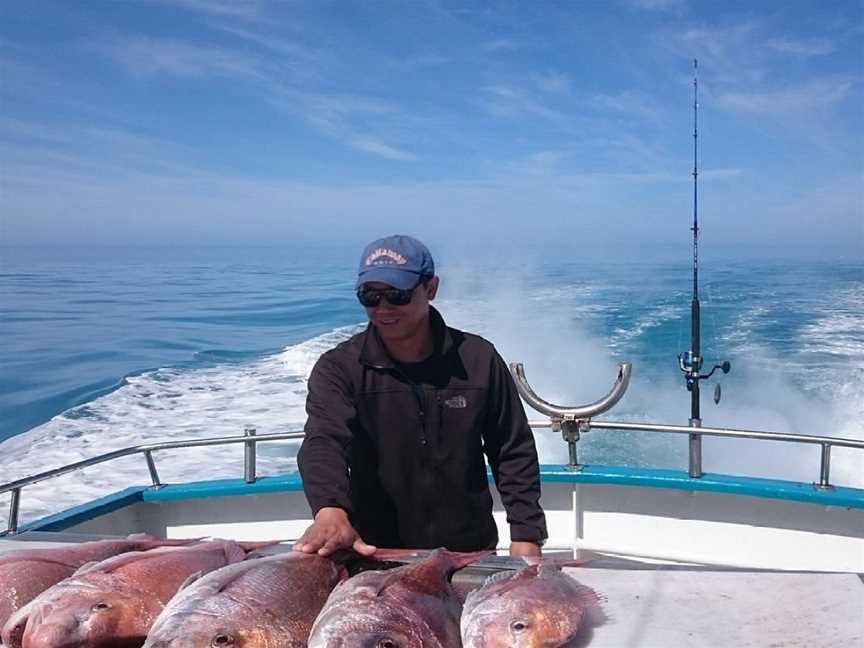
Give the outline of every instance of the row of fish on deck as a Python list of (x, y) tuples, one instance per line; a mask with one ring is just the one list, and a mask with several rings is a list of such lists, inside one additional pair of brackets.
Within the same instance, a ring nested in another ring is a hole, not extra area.
[[(370, 569), (349, 578), (345, 558), (330, 558), (293, 552), (257, 557), (252, 553), (275, 543), (248, 543), (220, 540), (162, 540), (144, 535), (45, 549), (20, 550), (0, 555), (0, 621), (3, 643), (10, 648), (88, 648), (136, 646), (147, 648), (464, 648), (515, 648), (525, 646), (564, 646), (577, 635), (586, 612), (599, 603), (598, 595), (561, 571), (562, 563), (544, 562), (494, 574), (463, 601), (450, 582), (454, 573), (490, 553), (456, 553), (438, 549), (418, 561), (390, 569)], [(384, 561), (408, 554), (405, 550), (382, 550), (372, 558)]]

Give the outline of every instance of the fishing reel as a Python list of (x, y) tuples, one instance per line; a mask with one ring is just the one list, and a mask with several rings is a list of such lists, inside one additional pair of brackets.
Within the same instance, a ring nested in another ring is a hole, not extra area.
[[(701, 380), (708, 380), (719, 368), (724, 374), (728, 374), (731, 369), (731, 363), (727, 360), (715, 365), (708, 374), (700, 374), (702, 368), (704, 359), (700, 356), (694, 355), (692, 351), (687, 351), (678, 354), (678, 360), (679, 368), (685, 375), (686, 386), (687, 390), (692, 392), (696, 384)], [(714, 390), (714, 403), (718, 405), (721, 398), (721, 385), (717, 383)]]

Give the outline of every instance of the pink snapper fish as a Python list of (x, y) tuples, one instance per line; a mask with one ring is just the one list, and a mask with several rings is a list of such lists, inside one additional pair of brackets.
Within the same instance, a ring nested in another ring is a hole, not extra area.
[(147, 534), (137, 534), (126, 538), (108, 539), (47, 548), (23, 549), (0, 554), (0, 632), (4, 643), (10, 643), (14, 628), (4, 629), (7, 622), (14, 613), (51, 586), (70, 576), (87, 563), (102, 561), (116, 555), (132, 551), (144, 551), (162, 546), (177, 546), (190, 544), (199, 540), (163, 540)]
[(312, 625), (334, 587), (348, 576), (346, 568), (333, 560), (318, 555), (292, 552), (245, 561), (222, 568), (203, 577), (180, 592), (164, 609), (153, 625), (143, 648), (305, 648)]
[(24, 627), (19, 643), (14, 635), (8, 645), (12, 648), (116, 648), (142, 645), (153, 622), (168, 602), (182, 586), (208, 572), (245, 559), (248, 552), (274, 543), (237, 543), (232, 541), (218, 540), (182, 547), (163, 547), (144, 552), (126, 553), (82, 568), (72, 576), (48, 589), (16, 613), (9, 621), (10, 627)]
[(461, 619), (461, 637), (464, 648), (557, 648), (565, 646), (576, 637), (589, 609), (598, 605), (602, 599), (591, 589), (561, 571), (563, 566), (577, 566), (585, 563), (577, 561), (562, 562), (542, 561), (537, 564), (527, 566), (515, 572), (501, 572), (488, 578), (482, 587), (468, 594)]
[[(491, 553), (487, 551), (461, 554), (438, 548), (423, 560), (386, 571), (367, 571), (354, 576), (336, 587), (316, 620), (308, 641), (308, 648), (460, 648), (459, 627), (461, 603), (450, 582), (452, 575), (458, 570)], [(375, 558), (385, 560), (398, 554), (384, 550), (376, 553)]]

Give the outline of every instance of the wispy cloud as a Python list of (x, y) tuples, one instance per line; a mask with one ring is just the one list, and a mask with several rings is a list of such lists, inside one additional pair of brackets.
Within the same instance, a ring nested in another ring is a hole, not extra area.
[(687, 0), (626, 0), (627, 4), (633, 8), (651, 11), (668, 12), (681, 13), (687, 6)]
[(717, 98), (720, 104), (734, 111), (782, 119), (784, 115), (794, 115), (799, 116), (810, 113), (812, 110), (831, 106), (847, 98), (852, 88), (851, 81), (841, 78), (822, 78), (788, 86), (777, 90), (753, 92), (728, 91), (720, 93)]
[(262, 74), (257, 60), (245, 54), (221, 48), (195, 45), (185, 42), (143, 37), (115, 37), (96, 46), (116, 63), (139, 75), (155, 75), (160, 74), (188, 78), (202, 78), (210, 76), (251, 79), (261, 79)]
[(614, 95), (594, 95), (591, 100), (592, 104), (599, 109), (632, 115), (645, 122), (655, 125), (661, 125), (665, 120), (664, 112), (656, 106), (654, 102), (639, 93), (632, 91), (625, 91)]
[(284, 109), (300, 116), (322, 134), (330, 138), (344, 143), (352, 148), (393, 160), (413, 160), (417, 157), (408, 151), (398, 148), (370, 134), (369, 120), (377, 118), (391, 119), (400, 113), (395, 105), (383, 100), (361, 96), (312, 93), (294, 89), (286, 89), (275, 103)]
[(540, 89), (551, 94), (565, 94), (569, 92), (571, 84), (570, 79), (565, 75), (553, 72), (543, 75), (536, 75), (534, 79)]
[(565, 124), (564, 116), (559, 112), (546, 106), (521, 90), (507, 86), (497, 85), (481, 88), (482, 95), (480, 101), (481, 107), (493, 116), (511, 119), (526, 115), (537, 116), (559, 124)]
[(216, 16), (231, 17), (235, 18), (257, 16), (261, 10), (261, 3), (256, 0), (160, 0), (164, 3), (193, 11)]
[(487, 41), (480, 44), (480, 49), (486, 52), (492, 52), (511, 51), (519, 49), (523, 45), (517, 41), (506, 39), (497, 39), (495, 40)]
[(833, 41), (826, 38), (813, 38), (802, 40), (792, 40), (779, 38), (768, 40), (766, 44), (771, 48), (780, 52), (793, 54), (805, 57), (810, 57), (830, 54), (836, 50), (836, 45)]

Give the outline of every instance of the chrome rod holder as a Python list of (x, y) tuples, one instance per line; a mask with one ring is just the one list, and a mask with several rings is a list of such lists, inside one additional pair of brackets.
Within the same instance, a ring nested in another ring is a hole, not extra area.
[(577, 443), (580, 439), (582, 433), (590, 430), (590, 422), (586, 420), (565, 419), (560, 422), (562, 437), (568, 445), (569, 463), (566, 467), (569, 470), (575, 472), (581, 471), (583, 467), (578, 461)]
[(161, 488), (162, 485), (156, 468), (155, 462), (152, 455), (152, 451), (148, 450), (145, 450), (144, 453), (151, 479), (153, 487), (157, 488)]
[[(244, 479), (246, 483), (254, 483), (256, 480), (256, 459), (257, 445), (254, 440), (248, 440), (244, 442)], [(244, 437), (255, 437), (257, 433), (256, 428), (250, 427), (244, 429)]]
[(827, 490), (833, 489), (833, 487), (830, 483), (830, 470), (831, 444), (827, 443), (821, 443), (820, 473), (820, 479), (818, 484), (814, 484), (818, 489)]
[(8, 526), (7, 533), (12, 534), (16, 534), (18, 530), (18, 522), (20, 503), (20, 497), (21, 489), (17, 488), (11, 491), (10, 510), (9, 508)]
[[(702, 435), (694, 433), (689, 435), (689, 454), (688, 473), (691, 478), (701, 478), (704, 474), (702, 470)], [(688, 425), (693, 428), (701, 428), (701, 419), (695, 419), (691, 418)]]
[(577, 444), (582, 434), (590, 431), (591, 417), (602, 413), (610, 409), (622, 398), (628, 387), (632, 371), (632, 365), (628, 363), (620, 364), (618, 368), (618, 374), (611, 390), (602, 398), (590, 404), (581, 406), (562, 406), (553, 404), (539, 397), (527, 381), (523, 365), (519, 363), (511, 363), (510, 369), (520, 396), (533, 408), (550, 417), (552, 429), (562, 432), (562, 437), (568, 446), (569, 462), (566, 468), (571, 471), (579, 471), (583, 468), (578, 461)]
[(528, 383), (522, 363), (511, 363), (509, 367), (519, 393), (526, 403), (538, 411), (554, 419), (589, 419), (610, 409), (621, 399), (628, 388), (632, 371), (632, 366), (629, 362), (618, 365), (618, 374), (611, 390), (602, 398), (592, 403), (581, 406), (561, 406), (553, 404), (539, 397)]

